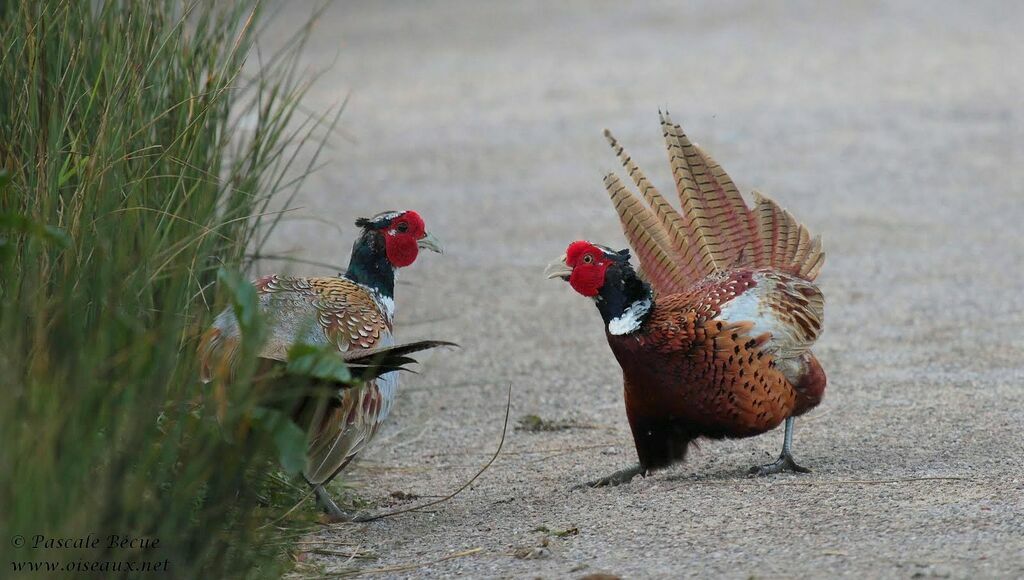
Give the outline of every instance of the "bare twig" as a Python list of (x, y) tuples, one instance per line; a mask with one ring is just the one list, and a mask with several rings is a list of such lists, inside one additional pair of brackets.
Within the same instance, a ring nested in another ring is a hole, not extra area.
[(466, 388), (487, 387), (496, 385), (501, 383), (494, 382), (488, 383), (483, 383), (476, 381), (467, 381), (469, 382), (458, 383), (454, 383), (439, 385), (428, 385), (417, 387), (403, 388), (403, 392), (406, 393), (424, 391), (435, 392), (439, 390), (452, 390)]
[(842, 485), (846, 484), (857, 485), (866, 485), (919, 482), (926, 481), (963, 481), (975, 479), (969, 477), (947, 476), (936, 476), (934, 477), (923, 477), (901, 478), (874, 480), (845, 480), (823, 481), (800, 481), (780, 482), (776, 485)]
[(343, 272), (348, 268), (335, 264), (309, 260), (278, 254), (266, 254), (254, 253), (246, 255), (246, 258), (254, 262), (260, 260), (285, 261), (328, 268), (336, 271)]
[[(930, 481), (969, 481), (975, 479), (970, 477), (944, 476), (921, 477), (868, 480), (820, 480), (798, 481), (782, 481), (769, 483), (773, 486), (806, 486), (829, 485), (873, 485)], [(692, 485), (752, 486), (759, 486), (767, 484), (747, 479), (749, 480), (694, 480), (673, 488), (673, 490)]]
[(311, 489), (305, 496), (298, 501), (295, 505), (280, 516), (278, 518), (259, 527), (260, 530), (274, 525), (283, 520), (287, 517), (294, 511), (302, 505), (311, 497), (315, 494), (315, 490)]
[(473, 555), (483, 551), (483, 547), (479, 547), (448, 555), (438, 559), (426, 562), (398, 565), (372, 569), (359, 570), (357, 574), (370, 574), (400, 572), (413, 570), (457, 558)]
[(404, 327), (426, 324), (432, 324), (456, 319), (460, 316), (457, 314), (451, 314), (453, 315), (440, 316), (432, 318), (425, 318), (408, 321), (410, 320), (404, 321)]
[(508, 389), (507, 402), (501, 437), (497, 448), (491, 458), (481, 468), (474, 476), (453, 492), (439, 499), (408, 508), (366, 517), (355, 520), (362, 522), (370, 522), (408, 512), (417, 511), (449, 501), (466, 489), (488, 469), (492, 465), (499, 455), (505, 441), (511, 405), (512, 385), (510, 382)]

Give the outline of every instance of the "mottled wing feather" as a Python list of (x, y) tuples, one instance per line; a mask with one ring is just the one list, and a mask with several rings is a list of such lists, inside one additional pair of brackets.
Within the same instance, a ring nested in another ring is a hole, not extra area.
[[(384, 417), (380, 411), (385, 403), (377, 382), (396, 379), (386, 376), (369, 381), (361, 386), (343, 391), (338, 398), (328, 398), (317, 403), (319, 417), (309, 425), (310, 442), (304, 474), (311, 483), (321, 483), (329, 480), (357, 456), (373, 437)], [(369, 291), (348, 279), (336, 277), (289, 278), (275, 276), (267, 290), (274, 293), (297, 292), (307, 299), (305, 303), (312, 309), (325, 338), (341, 352), (370, 349), (391, 341), (391, 330), (389, 322)], [(293, 341), (288, 337), (280, 337), (290, 345)]]
[[(255, 280), (261, 310), (270, 316), (270, 332), (261, 356), (284, 361), (289, 348), (297, 342), (331, 345), (341, 353), (391, 346), (391, 323), (367, 289), (347, 279), (331, 277), (301, 278), (274, 275)], [(374, 435), (390, 404), (382, 392), (381, 385), (387, 385), (387, 393), (394, 393), (394, 373), (388, 373), (359, 386), (344, 390), (335, 395), (320, 398), (313, 407), (309, 425), (310, 439), (305, 475), (313, 484), (329, 480), (359, 453)], [(220, 376), (221, 371), (226, 379), (237, 352), (238, 328), (231, 310), (225, 310), (204, 337), (199, 348), (204, 377)]]
[(390, 327), (378, 304), (366, 289), (345, 278), (320, 277), (308, 279), (312, 291), (317, 298), (316, 306), (320, 322), (323, 326), (328, 337), (342, 350), (353, 348), (368, 349), (378, 344), (382, 333), (390, 332)]

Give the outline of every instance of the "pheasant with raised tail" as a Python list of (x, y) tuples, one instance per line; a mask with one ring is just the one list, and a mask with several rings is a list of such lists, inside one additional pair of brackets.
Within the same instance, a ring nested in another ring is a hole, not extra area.
[(660, 193), (607, 130), (606, 136), (640, 194), (632, 193), (613, 172), (603, 182), (617, 211), (626, 236), (639, 261), (638, 271), (630, 263), (629, 250), (618, 251), (585, 241), (572, 242), (563, 257), (549, 266), (548, 277), (565, 279), (576, 292), (593, 299), (605, 323), (607, 340), (623, 372), (625, 406), (640, 464), (595, 481), (590, 485), (613, 485), (684, 460), (690, 444), (700, 438), (740, 438), (763, 434), (785, 422), (784, 442), (778, 461), (751, 470), (762, 475), (788, 470), (806, 472), (791, 456), (794, 419), (821, 403), (826, 385), (825, 373), (810, 349), (822, 331), (825, 298), (814, 282), (825, 260), (820, 239), (772, 200), (754, 191), (754, 205), (749, 207), (728, 175), (708, 154), (690, 140), (666, 113), (661, 115), (662, 130), (682, 211), (677, 211)]

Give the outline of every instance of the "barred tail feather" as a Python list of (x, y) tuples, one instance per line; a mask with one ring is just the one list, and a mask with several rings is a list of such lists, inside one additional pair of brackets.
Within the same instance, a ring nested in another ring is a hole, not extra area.
[(683, 213), (683, 230), (698, 261), (701, 278), (724, 267), (724, 258), (719, 252), (719, 244), (714, 233), (714, 224), (708, 207), (691, 170), (686, 155), (688, 140), (682, 141), (669, 120), (662, 114), (661, 123), (670, 165), (676, 184)]
[[(689, 139), (678, 124), (674, 124), (667, 112), (662, 117), (663, 132), (671, 135), (682, 152), (687, 167), (682, 169), (689, 172), (689, 178), (683, 181), (696, 185), (696, 192), (690, 189), (680, 189), (681, 200), (685, 207), (687, 201), (682, 199), (684, 195), (698, 195), (699, 199), (691, 200), (693, 204), (701, 206), (705, 213), (702, 234), (713, 251), (715, 262), (720, 265), (728, 266), (736, 261), (749, 240), (749, 211), (735, 184), (714, 160)], [(673, 167), (674, 174), (678, 168)]]
[(773, 200), (754, 190), (753, 195), (755, 199), (754, 216), (755, 227), (754, 234), (760, 245), (757, 251), (751, 252), (748, 257), (742, 260), (736, 265), (750, 267), (771, 267), (794, 274), (811, 281), (816, 278), (824, 259), (820, 237), (810, 238), (810, 234), (806, 227), (799, 223), (792, 214), (782, 208)]
[(678, 267), (683, 278), (677, 281), (684, 286), (686, 281), (701, 277), (694, 259), (686, 260), (693, 253), (689, 251), (690, 243), (686, 237), (683, 218), (648, 179), (607, 128), (603, 133), (643, 197), (653, 211), (665, 234), (665, 249)]
[(670, 165), (682, 208), (680, 213), (668, 202), (607, 130), (605, 136), (641, 194), (642, 200), (629, 191), (614, 174), (606, 176), (605, 185), (616, 209), (626, 236), (638, 257), (644, 274), (659, 293), (681, 292), (712, 273), (741, 267), (779, 269), (813, 282), (825, 261), (819, 236), (814, 236), (787, 211), (769, 198), (755, 191), (753, 208), (747, 205), (732, 179), (711, 156), (689, 140), (679, 125), (674, 124), (667, 113), (659, 113)]
[(628, 190), (614, 174), (608, 174), (604, 181), (605, 187), (619, 216), (624, 233), (638, 258), (642, 273), (658, 292), (676, 293), (685, 290), (687, 280), (677, 263), (678, 256), (671, 252), (666, 232), (657, 219), (654, 212)]

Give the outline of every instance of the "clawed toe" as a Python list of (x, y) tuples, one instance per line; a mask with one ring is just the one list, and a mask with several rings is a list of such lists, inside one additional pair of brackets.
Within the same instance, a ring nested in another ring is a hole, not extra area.
[(630, 482), (638, 475), (644, 473), (639, 466), (621, 470), (609, 475), (592, 481), (579, 484), (573, 486), (573, 490), (616, 486)]
[(363, 523), (373, 521), (377, 516), (371, 513), (360, 512), (352, 515), (348, 521), (355, 523)]
[(355, 521), (356, 515), (340, 508), (323, 487), (321, 484), (313, 488), (319, 504), (324, 512), (321, 518), (321, 522), (329, 524)]
[(342, 511), (325, 511), (320, 518), (320, 523), (327, 524), (345, 523), (359, 521), (356, 516), (348, 512)]
[(791, 455), (782, 454), (775, 462), (768, 464), (751, 468), (750, 475), (755, 476), (763, 476), (780, 473), (786, 471), (790, 471), (800, 473), (811, 473), (810, 469), (798, 465), (793, 459)]
[(571, 488), (575, 490), (615, 486), (629, 482), (631, 478), (627, 479), (620, 478), (613, 475), (600, 478), (578, 484)]

